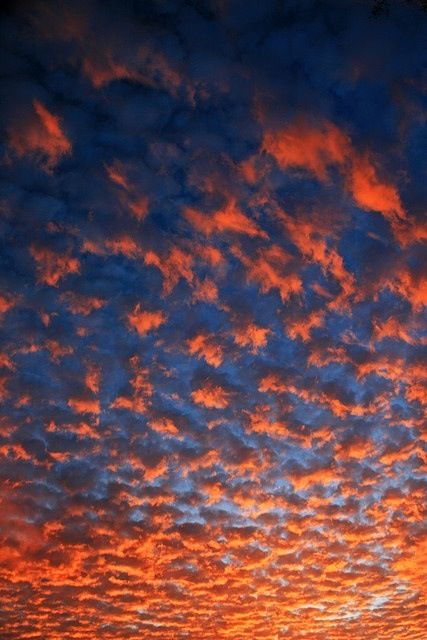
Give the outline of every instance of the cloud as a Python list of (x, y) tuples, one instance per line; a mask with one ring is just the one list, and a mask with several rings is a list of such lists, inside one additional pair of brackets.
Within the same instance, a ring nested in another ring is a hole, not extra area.
[(139, 335), (144, 336), (150, 331), (158, 329), (166, 320), (165, 314), (161, 311), (145, 311), (141, 310), (141, 306), (139, 302), (128, 315), (129, 326), (136, 330)]
[(1, 638), (76, 638), (194, 640), (269, 638), (415, 640), (424, 639), (424, 576), (426, 355), (424, 316), (426, 300), (424, 98), (425, 40), (420, 3), (390, 2), (388, 14), (373, 15), (369, 3), (207, 1), (81, 2), (8, 2), (1, 20), (2, 114), (5, 137), (2, 159), (0, 303), (0, 504)]
[(229, 394), (225, 389), (218, 385), (216, 385), (210, 381), (207, 381), (203, 386), (194, 390), (191, 395), (194, 402), (202, 405), (207, 408), (224, 409), (229, 405)]
[(80, 274), (80, 263), (79, 259), (68, 255), (59, 254), (54, 251), (47, 248), (32, 246), (30, 248), (30, 252), (36, 264), (36, 268), (39, 282), (52, 286), (57, 287), (60, 280), (71, 274)]
[(291, 256), (278, 245), (272, 245), (259, 250), (255, 258), (252, 258), (244, 254), (237, 246), (233, 248), (233, 253), (242, 263), (246, 267), (247, 279), (257, 282), (260, 286), (261, 292), (267, 293), (273, 289), (277, 289), (283, 302), (293, 295), (298, 295), (302, 289), (302, 283), (300, 275), (287, 266), (291, 261)]
[(237, 345), (243, 348), (249, 348), (254, 354), (262, 348), (266, 346), (268, 341), (268, 337), (271, 332), (270, 328), (261, 327), (254, 324), (250, 324), (244, 325), (240, 324), (234, 329), (232, 333), (234, 341)]
[(224, 207), (214, 212), (210, 215), (204, 215), (196, 210), (189, 208), (185, 210), (184, 214), (188, 221), (199, 231), (209, 236), (214, 233), (218, 233), (229, 232), (246, 235), (253, 237), (260, 237), (267, 238), (266, 232), (260, 229), (254, 221), (249, 219), (240, 209), (235, 201), (231, 200)]
[(223, 349), (220, 344), (217, 343), (214, 338), (202, 333), (199, 333), (187, 341), (188, 350), (191, 355), (197, 355), (197, 357), (202, 358), (210, 365), (214, 367), (220, 366), (224, 357)]
[(14, 152), (19, 156), (23, 156), (28, 155), (33, 157), (41, 166), (46, 171), (51, 172), (63, 156), (71, 153), (72, 145), (61, 127), (59, 117), (50, 112), (39, 100), (34, 99), (32, 105), (34, 113), (29, 116), (27, 121), (15, 125), (9, 132), (9, 143)]
[(347, 135), (330, 123), (326, 122), (314, 125), (308, 122), (300, 121), (292, 124), (288, 127), (279, 131), (268, 131), (264, 134), (263, 143), (263, 149), (275, 158), (281, 168), (301, 168), (313, 173), (321, 180), (326, 180), (328, 168), (335, 165), (344, 163), (349, 153), (350, 145)]

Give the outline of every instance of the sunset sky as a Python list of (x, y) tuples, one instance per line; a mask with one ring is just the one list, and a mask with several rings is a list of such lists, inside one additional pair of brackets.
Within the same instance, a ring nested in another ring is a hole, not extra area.
[(419, 0), (17, 0), (4, 4), (1, 23), (0, 382), (0, 640), (427, 640), (426, 462), (427, 302), (427, 12)]

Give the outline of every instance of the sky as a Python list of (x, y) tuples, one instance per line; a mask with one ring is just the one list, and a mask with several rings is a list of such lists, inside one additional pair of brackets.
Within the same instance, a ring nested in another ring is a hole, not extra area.
[(6, 640), (419, 640), (427, 639), (426, 447), (427, 155), (427, 13), (421, 1), (321, 0), (58, 0), (18, 0), (4, 4), (1, 24), (0, 375), (0, 638)]

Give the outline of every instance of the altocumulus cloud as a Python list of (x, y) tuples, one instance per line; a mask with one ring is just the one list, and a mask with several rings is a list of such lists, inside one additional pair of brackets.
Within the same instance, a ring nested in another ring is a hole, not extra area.
[(0, 348), (0, 636), (6, 640), (234, 639), (423, 640), (426, 636), (426, 324), (425, 122), (426, 15), (422, 2), (199, 0), (82, 1), (20, 0), (4, 8), (1, 30), (2, 81)]

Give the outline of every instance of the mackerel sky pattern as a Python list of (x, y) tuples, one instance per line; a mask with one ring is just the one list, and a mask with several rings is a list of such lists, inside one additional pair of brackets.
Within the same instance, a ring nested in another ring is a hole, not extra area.
[(426, 238), (427, 13), (421, 1), (320, 0), (80, 0), (16, 1), (3, 4), (1, 31), (2, 124), (0, 226), (0, 636), (2, 640), (419, 640), (427, 639), (426, 455)]

